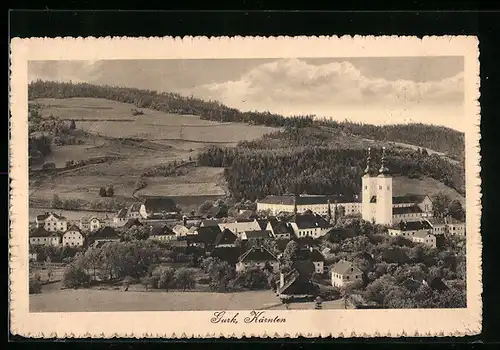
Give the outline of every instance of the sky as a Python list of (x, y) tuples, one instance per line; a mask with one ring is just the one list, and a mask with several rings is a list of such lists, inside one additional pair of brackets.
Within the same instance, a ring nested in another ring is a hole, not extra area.
[(156, 90), (162, 92), (174, 92), (206, 99), (218, 100), (229, 106), (244, 110), (269, 111), (286, 115), (309, 114), (340, 120), (348, 120), (373, 124), (387, 124), (417, 122), (447, 126), (459, 130), (464, 119), (464, 57), (378, 57), (365, 58), (295, 58), (273, 59), (204, 59), (73, 61), (31, 61), (28, 66), (29, 80), (46, 80), (84, 82)]

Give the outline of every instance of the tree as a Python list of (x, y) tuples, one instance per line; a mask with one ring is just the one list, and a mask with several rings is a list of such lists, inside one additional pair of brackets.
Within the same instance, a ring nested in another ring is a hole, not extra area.
[(433, 215), (436, 217), (443, 217), (447, 214), (447, 210), (450, 204), (450, 199), (449, 197), (446, 193), (442, 192), (438, 192), (434, 197), (432, 201), (433, 211)]
[(149, 291), (149, 289), (154, 287), (154, 281), (152, 277), (150, 276), (146, 276), (142, 278), (141, 279), (141, 284), (145, 287), (146, 291)]
[(86, 269), (91, 270), (92, 270), (93, 281), (94, 280), (96, 280), (96, 271), (100, 266), (102, 257), (102, 253), (100, 249), (93, 247), (89, 247), (85, 252), (82, 257), (82, 261)]
[(70, 122), (69, 129), (72, 130), (76, 129), (76, 123), (74, 119), (73, 118)]
[(51, 201), (51, 207), (54, 209), (62, 209), (63, 203), (62, 201), (57, 194), (54, 194)]
[(235, 284), (244, 288), (252, 290), (258, 290), (267, 289), (269, 286), (269, 276), (263, 270), (258, 267), (251, 267), (237, 274)]
[(465, 211), (462, 205), (459, 200), (454, 200), (449, 204), (448, 209), (448, 214), (452, 217), (456, 219), (456, 220), (463, 221), (465, 220)]
[(214, 205), (215, 204), (211, 201), (208, 200), (206, 201), (200, 205), (198, 209), (198, 213), (199, 215), (203, 215), (207, 213)]
[(194, 289), (195, 285), (196, 285), (195, 274), (195, 270), (188, 268), (181, 268), (176, 271), (175, 272), (175, 281), (176, 285), (184, 291), (187, 289)]
[(106, 196), (109, 197), (113, 197), (114, 195), (114, 189), (112, 185), (111, 185), (106, 188)]
[(168, 292), (169, 289), (174, 286), (175, 278), (174, 279), (174, 274), (175, 272), (173, 268), (169, 267), (158, 267), (153, 271), (152, 275), (153, 279), (156, 283), (156, 288), (163, 289)]
[(85, 270), (82, 264), (76, 263), (72, 263), (67, 266), (64, 272), (62, 281), (63, 285), (67, 288), (78, 288), (84, 286), (90, 282), (90, 277)]
[(100, 187), (99, 192), (99, 196), (102, 197), (106, 197), (107, 193), (106, 192), (106, 188), (104, 187)]
[(286, 246), (284, 251), (282, 261), (283, 259), (283, 265), (285, 266), (289, 266), (289, 267), (297, 260), (297, 256), (299, 249), (298, 243), (295, 241), (291, 240)]
[(228, 291), (229, 282), (234, 278), (235, 272), (234, 270), (227, 262), (214, 259), (208, 268), (210, 280), (210, 289), (214, 291), (220, 292), (224, 292)]
[(41, 293), (42, 290), (41, 277), (38, 273), (36, 273), (32, 276), (30, 276), (29, 283), (29, 294), (36, 294)]

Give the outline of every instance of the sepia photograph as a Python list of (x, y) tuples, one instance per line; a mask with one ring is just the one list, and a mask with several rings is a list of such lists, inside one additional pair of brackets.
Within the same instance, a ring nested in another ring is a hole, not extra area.
[(367, 57), (363, 58), (319, 58), (190, 60), (32, 61), (28, 63), (29, 97), (30, 310), (35, 311), (82, 311), (361, 308), (461, 308), (466, 306), (465, 191), (463, 112), (463, 57), (431, 57), (391, 58)]
[[(40, 327), (44, 315), (88, 315), (150, 312), (186, 312), (213, 327), (238, 323), (283, 324), (304, 317), (293, 313), (311, 311), (310, 334), (325, 312), (379, 312), (440, 311), (446, 317), (465, 322), (457, 312), (471, 313), (471, 285), (479, 289), (480, 271), (471, 258), (471, 245), (480, 250), (478, 195), (475, 144), (477, 116), (471, 114), (474, 99), (466, 82), (473, 86), (475, 70), (466, 71), (466, 54), (383, 54), (301, 55), (273, 54), (251, 57), (129, 57), (115, 58), (104, 55), (82, 59), (34, 57), (25, 61), (24, 105), (27, 151), (20, 157), (25, 157), (27, 190), (22, 202), (26, 232), (14, 232), (24, 248), (22, 267), (26, 273), (27, 314), (36, 316)], [(353, 332), (352, 323), (344, 323), (342, 331)]]

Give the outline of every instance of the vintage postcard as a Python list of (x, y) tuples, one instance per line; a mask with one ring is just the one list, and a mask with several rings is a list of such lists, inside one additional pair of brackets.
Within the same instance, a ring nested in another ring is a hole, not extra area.
[(465, 36), (427, 37), (354, 37), (116, 38), (52, 38), (13, 39), (11, 43), (10, 119), (10, 327), (13, 334), (36, 338), (94, 338), (345, 337), (456, 336), (480, 334), (482, 317), (481, 248), (480, 220), (481, 216), (479, 69), (478, 39)]

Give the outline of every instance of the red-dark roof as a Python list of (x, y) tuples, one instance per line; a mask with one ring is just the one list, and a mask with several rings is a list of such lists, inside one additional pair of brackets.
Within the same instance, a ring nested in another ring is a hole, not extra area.
[(394, 215), (399, 215), (415, 213), (422, 213), (422, 209), (417, 205), (413, 205), (415, 206), (405, 207), (397, 207), (392, 209), (393, 216)]
[(242, 255), (240, 256), (239, 261), (242, 262), (256, 262), (273, 261), (277, 261), (277, 258), (270, 252), (266, 249), (262, 247), (252, 247), (252, 248)]
[(113, 239), (120, 238), (115, 230), (115, 229), (109, 226), (104, 226), (106, 227), (99, 228), (92, 236), (91, 234), (91, 239), (95, 240), (96, 239), (108, 239), (108, 238)]
[(407, 221), (409, 222), (402, 221), (396, 225), (396, 228), (402, 231), (410, 231), (427, 230), (431, 230), (432, 228), (430, 224), (426, 220), (422, 220), (420, 221)]
[(297, 259), (300, 260), (306, 260), (310, 261), (315, 262), (325, 261), (325, 258), (321, 252), (320, 253), (318, 249), (300, 249), (297, 253)]
[(29, 232), (29, 237), (49, 237), (55, 235), (55, 233), (47, 231), (44, 227), (41, 226)]
[(273, 236), (271, 232), (272, 231), (262, 230), (255, 230), (251, 231), (244, 231), (245, 233), (246, 238), (250, 240), (253, 239), (261, 239), (272, 238)]
[(330, 225), (324, 218), (319, 215), (315, 214), (309, 214), (305, 213), (303, 214), (297, 214), (292, 218), (292, 222), (295, 222), (297, 226), (299, 229), (318, 228), (326, 228), (330, 227)]
[(221, 259), (219, 260), (225, 261), (232, 265), (236, 264), (241, 254), (241, 249), (237, 247), (232, 246), (216, 246), (212, 251), (210, 255), (211, 257)]
[(215, 246), (221, 245), (234, 244), (237, 238), (237, 237), (232, 231), (228, 229), (224, 229), (223, 231), (218, 234), (216, 239), (215, 242)]
[(339, 274), (344, 275), (348, 273), (362, 273), (362, 271), (351, 263), (351, 262), (345, 260), (341, 260), (335, 264), (332, 268), (331, 271), (332, 271)]
[(269, 220), (269, 222), (275, 235), (279, 235), (288, 234), (293, 235), (293, 229), (287, 222), (279, 220), (275, 218), (273, 218)]

